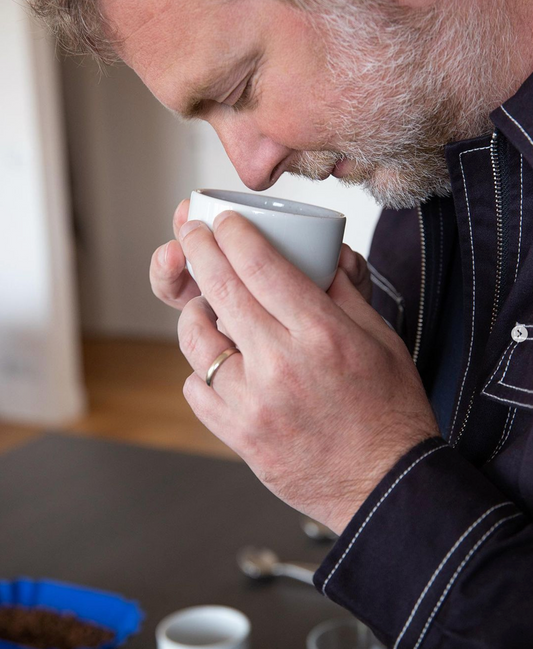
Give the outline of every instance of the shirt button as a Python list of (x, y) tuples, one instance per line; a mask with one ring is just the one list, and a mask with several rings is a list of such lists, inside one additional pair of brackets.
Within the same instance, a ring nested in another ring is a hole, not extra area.
[(528, 332), (527, 328), (523, 325), (518, 325), (513, 328), (511, 334), (512, 338), (515, 342), (519, 343), (525, 341), (528, 337)]

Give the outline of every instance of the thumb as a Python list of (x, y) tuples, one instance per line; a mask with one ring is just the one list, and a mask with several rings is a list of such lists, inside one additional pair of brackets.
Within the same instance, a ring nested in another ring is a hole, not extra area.
[(328, 295), (335, 303), (351, 320), (364, 329), (369, 332), (374, 332), (382, 330), (388, 331), (389, 328), (375, 309), (369, 305), (364, 296), (352, 282), (344, 269), (339, 266), (333, 282), (327, 292)]
[(339, 265), (334, 279), (330, 287), (327, 292), (328, 296), (356, 323), (360, 319), (361, 307), (368, 307), (363, 296), (356, 286), (352, 282), (345, 269)]
[(351, 249), (347, 244), (343, 243), (341, 248), (341, 252), (339, 260), (339, 265), (346, 273), (351, 282), (359, 291), (362, 294), (366, 301), (370, 303), (372, 290), (371, 276), (366, 261), (363, 256)]

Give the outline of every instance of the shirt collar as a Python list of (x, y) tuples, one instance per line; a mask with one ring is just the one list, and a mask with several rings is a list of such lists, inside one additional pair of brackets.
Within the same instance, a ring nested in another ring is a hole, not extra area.
[(494, 124), (527, 160), (532, 167), (533, 165), (533, 73), (523, 84), (519, 89), (516, 94), (491, 113), (491, 118)]

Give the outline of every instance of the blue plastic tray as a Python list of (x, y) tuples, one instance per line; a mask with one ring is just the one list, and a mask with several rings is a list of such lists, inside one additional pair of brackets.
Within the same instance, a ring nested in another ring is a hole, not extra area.
[[(18, 605), (28, 607), (41, 607), (61, 613), (71, 613), (81, 621), (93, 623), (107, 628), (116, 634), (112, 641), (103, 644), (97, 649), (113, 649), (121, 645), (131, 635), (138, 631), (145, 616), (136, 602), (126, 600), (120, 595), (56, 581), (34, 580), (23, 578), (13, 581), (0, 580), (0, 605)], [(0, 639), (0, 649), (12, 649), (23, 646)]]

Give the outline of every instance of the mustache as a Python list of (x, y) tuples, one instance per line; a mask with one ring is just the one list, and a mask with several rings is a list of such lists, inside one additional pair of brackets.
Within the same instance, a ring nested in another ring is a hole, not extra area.
[(328, 151), (305, 151), (300, 153), (291, 163), (287, 171), (292, 174), (305, 177), (314, 180), (323, 180), (330, 174), (337, 163), (347, 157), (343, 154), (338, 152)]
[(287, 172), (293, 175), (304, 177), (313, 180), (318, 181), (326, 179), (333, 171), (336, 164), (348, 158), (356, 163), (353, 167), (349, 175), (339, 179), (340, 182), (348, 186), (361, 185), (368, 181), (373, 176), (376, 169), (376, 163), (369, 160), (355, 151), (344, 153), (333, 151), (307, 151), (300, 152), (298, 156), (292, 160)]

